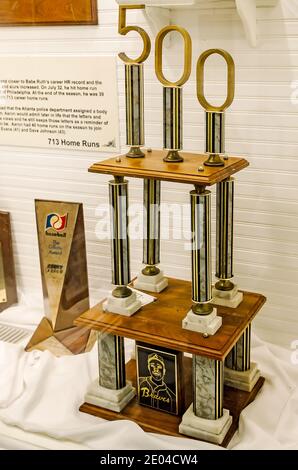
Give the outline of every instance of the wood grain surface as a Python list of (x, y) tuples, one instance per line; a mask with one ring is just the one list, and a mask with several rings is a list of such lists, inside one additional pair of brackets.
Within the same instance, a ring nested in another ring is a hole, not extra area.
[[(163, 163), (163, 159), (168, 152), (160, 150), (154, 150), (146, 154), (145, 158), (129, 158), (124, 155), (118, 157), (114, 157), (92, 165), (89, 169), (90, 172), (123, 176), (141, 178), (157, 179), (159, 180), (199, 185), (210, 186), (223, 180), (245, 168), (249, 165), (248, 161), (240, 157), (230, 157), (225, 161), (225, 167), (208, 167), (203, 165), (207, 159), (207, 155), (201, 154), (189, 153), (181, 152), (185, 161), (181, 163)], [(203, 167), (203, 171), (198, 171), (199, 167)]]
[(98, 24), (97, 9), (97, 0), (0, 0), (0, 25), (32, 25), (55, 24), (67, 25), (68, 24)]
[(191, 282), (169, 278), (169, 285), (162, 293), (154, 294), (156, 301), (144, 307), (132, 317), (128, 317), (103, 311), (102, 302), (98, 304), (75, 320), (75, 324), (81, 326), (87, 326), (91, 329), (109, 332), (117, 335), (184, 352), (202, 355), (214, 359), (223, 360), (243, 333), (246, 328), (266, 301), (265, 296), (254, 293), (244, 292), (244, 299), (238, 308), (234, 309), (223, 307), (217, 307), (218, 313), (223, 319), (223, 324), (219, 331), (213, 336), (206, 338), (200, 333), (189, 331), (182, 328), (182, 321), (187, 314), (191, 307)]

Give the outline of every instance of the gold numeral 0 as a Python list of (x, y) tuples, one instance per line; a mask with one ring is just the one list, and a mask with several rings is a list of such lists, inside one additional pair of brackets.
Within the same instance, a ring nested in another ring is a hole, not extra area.
[[(187, 82), (189, 78), (191, 73), (192, 59), (192, 43), (191, 38), (188, 32), (183, 28), (175, 25), (171, 25), (164, 28), (160, 31), (156, 38), (155, 49), (155, 63), (156, 75), (159, 81), (164, 85), (168, 87), (172, 87), (181, 86)], [(171, 82), (166, 79), (163, 73), (163, 42), (167, 34), (174, 31), (178, 32), (183, 36), (185, 46), (184, 51), (184, 69), (183, 74), (180, 79), (175, 82)]]
[[(202, 106), (206, 111), (215, 112), (222, 112), (226, 110), (232, 103), (234, 99), (235, 91), (235, 66), (234, 61), (232, 57), (227, 51), (220, 49), (211, 49), (202, 53), (198, 60), (197, 67), (197, 96), (199, 101)], [(205, 63), (208, 57), (214, 54), (218, 54), (222, 56), (225, 60), (227, 64), (228, 69), (227, 90), (227, 97), (225, 102), (220, 106), (213, 106), (206, 100), (204, 92), (204, 77)]]
[(150, 54), (151, 50), (151, 41), (149, 36), (145, 30), (140, 27), (136, 26), (126, 26), (126, 11), (129, 9), (145, 9), (145, 5), (119, 5), (119, 26), (118, 30), (119, 34), (124, 35), (132, 31), (137, 32), (142, 37), (144, 45), (143, 51), (139, 57), (135, 59), (129, 58), (124, 52), (118, 53), (121, 60), (128, 64), (132, 64), (143, 63), (147, 59)]

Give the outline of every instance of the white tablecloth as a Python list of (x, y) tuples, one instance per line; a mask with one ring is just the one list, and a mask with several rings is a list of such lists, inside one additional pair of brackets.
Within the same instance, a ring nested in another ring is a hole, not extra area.
[[(50, 353), (36, 351), (25, 353), (22, 345), (14, 345), (0, 341), (0, 448), (17, 449), (37, 448), (58, 449), (196, 449), (220, 448), (194, 440), (162, 436), (146, 433), (137, 425), (128, 421), (109, 422), (78, 412), (79, 407), (84, 400), (84, 395), (88, 386), (97, 376), (97, 365), (96, 348), (90, 353), (80, 355), (57, 358)], [(266, 381), (264, 386), (257, 398), (241, 415), (239, 432), (235, 436), (230, 445), (232, 449), (298, 449), (298, 365), (291, 363), (291, 351), (261, 341), (254, 335), (252, 344), (253, 352), (253, 360), (257, 362)], [(37, 324), (41, 317), (41, 308), (33, 297), (21, 299), (21, 305), (10, 309), (0, 315), (0, 322), (10, 323), (32, 327)]]

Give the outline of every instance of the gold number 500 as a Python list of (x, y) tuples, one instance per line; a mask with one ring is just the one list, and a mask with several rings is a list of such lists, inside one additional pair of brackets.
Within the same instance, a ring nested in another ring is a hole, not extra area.
[[(200, 103), (207, 111), (222, 112), (232, 104), (234, 98), (235, 86), (235, 65), (233, 59), (229, 53), (220, 49), (211, 49), (202, 53), (198, 60), (197, 67), (197, 96)], [(165, 86), (174, 87), (181, 86), (187, 82), (191, 74), (192, 60), (192, 41), (188, 32), (182, 27), (172, 25), (164, 28), (160, 31), (156, 38), (155, 66), (157, 78)], [(226, 61), (228, 70), (227, 91), (227, 96), (225, 102), (219, 106), (215, 106), (209, 103), (205, 97), (204, 84), (204, 79), (205, 63), (208, 57), (214, 54), (220, 54)], [(171, 82), (165, 78), (163, 71), (163, 42), (168, 33), (176, 31), (180, 33), (184, 40), (184, 69), (181, 78), (175, 82)], [(151, 50), (151, 43), (150, 38), (146, 31), (142, 28), (137, 26), (126, 26), (126, 16), (127, 10), (138, 9), (145, 9), (145, 5), (120, 5), (119, 10), (119, 34), (124, 35), (130, 32), (134, 31), (141, 35), (144, 44), (142, 53), (138, 58), (134, 59), (129, 58), (123, 51), (118, 55), (126, 64), (139, 64), (145, 61), (149, 57)]]

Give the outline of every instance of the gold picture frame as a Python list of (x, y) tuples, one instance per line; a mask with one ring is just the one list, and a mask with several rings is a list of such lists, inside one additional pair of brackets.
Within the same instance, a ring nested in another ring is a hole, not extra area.
[(63, 25), (94, 25), (98, 24), (98, 13), (97, 0), (1, 0), (0, 5), (0, 26), (22, 26)]

